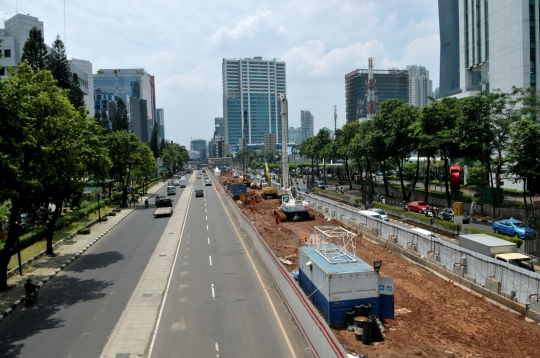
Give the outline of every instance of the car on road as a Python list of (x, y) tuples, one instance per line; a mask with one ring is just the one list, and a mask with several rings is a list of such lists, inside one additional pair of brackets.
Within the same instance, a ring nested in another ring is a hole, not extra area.
[(380, 215), (384, 222), (385, 221), (389, 221), (388, 215), (382, 209), (376, 208), (371, 208), (367, 210), (377, 213)]
[(453, 221), (454, 217), (454, 213), (452, 208), (448, 207), (446, 208), (444, 208), (440, 213), (444, 221)]
[(324, 181), (318, 181), (316, 182), (317, 188), (324, 190), (326, 189)]
[(170, 195), (174, 195), (176, 194), (176, 190), (175, 186), (168, 186), (167, 189), (167, 194)]
[(531, 228), (521, 221), (516, 219), (510, 218), (496, 221), (492, 224), (492, 228), (495, 233), (507, 235), (522, 239), (535, 237), (535, 231)]
[(199, 179), (203, 178), (202, 177), (199, 173), (196, 178)]
[(195, 197), (204, 197), (204, 193), (203, 189), (196, 189), (195, 192)]
[(212, 184), (210, 180), (208, 179), (206, 180), (205, 181), (205, 186), (211, 186)]
[(299, 189), (298, 187), (298, 191), (306, 194), (309, 194), (309, 190), (308, 189), (304, 187), (300, 187)]
[(180, 184), (180, 182), (177, 178), (176, 181), (175, 179), (173, 183), (174, 185), (175, 186), (179, 186)]
[(407, 206), (407, 210), (410, 211), (419, 213), (424, 214), (426, 210), (433, 210), (433, 207), (427, 204), (426, 202), (422, 201), (412, 201), (405, 206)]
[(166, 198), (165, 196), (161, 195), (157, 195), (155, 198), (155, 204), (158, 205), (161, 199)]

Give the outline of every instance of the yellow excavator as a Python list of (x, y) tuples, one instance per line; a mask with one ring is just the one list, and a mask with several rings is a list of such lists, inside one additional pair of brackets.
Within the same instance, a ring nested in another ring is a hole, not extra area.
[(279, 198), (278, 189), (272, 186), (271, 177), (270, 171), (266, 162), (265, 163), (265, 174), (267, 185), (267, 186), (263, 188), (263, 192), (260, 196), (264, 199), (275, 198)]

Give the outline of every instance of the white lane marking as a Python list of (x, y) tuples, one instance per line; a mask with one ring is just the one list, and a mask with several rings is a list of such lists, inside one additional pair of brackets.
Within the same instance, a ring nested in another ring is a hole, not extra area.
[(211, 284), (211, 287), (213, 300), (215, 300), (215, 297), (214, 284)]
[(209, 230), (208, 225), (207, 226), (207, 230)]
[(184, 230), (188, 215), (189, 207), (191, 200), (192, 196), (189, 194), (189, 200), (187, 206), (188, 209), (186, 211), (180, 234), (180, 239), (177, 246), (175, 255), (172, 267), (171, 273), (168, 280), (164, 296), (163, 297), (160, 309), (155, 327), (154, 334), (152, 338), (149, 350), (148, 357), (149, 358), (151, 357), (152, 352), (155, 342), (161, 318), (165, 304), (168, 292), (173, 275), (174, 268), (178, 257), (180, 247), (182, 240)]
[(210, 246), (210, 240), (208, 236), (208, 243)]
[(216, 357), (219, 357), (219, 347), (217, 341), (215, 344), (216, 348), (216, 353), (217, 351)]
[(207, 212), (207, 209), (205, 207), (205, 212)]
[[(296, 358), (296, 355), (294, 351), (290, 341), (286, 333), (282, 323), (278, 315), (274, 305), (270, 297), (267, 289), (264, 284), (252, 259), (250, 254), (243, 241), (237, 229), (232, 220), (231, 215), (227, 215), (243, 247), (245, 251), (257, 277), (266, 296), (272, 310), (277, 321), (283, 336), (285, 340), (293, 358)], [(221, 203), (224, 210), (227, 211), (225, 207), (225, 203), (220, 200)]]
[(209, 257), (209, 263), (211, 267), (212, 265), (212, 260), (210, 255)]
[(208, 217), (206, 215), (206, 220), (208, 220)]

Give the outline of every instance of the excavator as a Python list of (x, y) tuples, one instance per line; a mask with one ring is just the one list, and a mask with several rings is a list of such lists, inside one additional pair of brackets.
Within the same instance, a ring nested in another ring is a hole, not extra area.
[(271, 175), (267, 164), (265, 161), (265, 174), (267, 186), (263, 188), (263, 192), (260, 196), (264, 199), (275, 198), (279, 198), (279, 196), (278, 189), (272, 186), (271, 177)]

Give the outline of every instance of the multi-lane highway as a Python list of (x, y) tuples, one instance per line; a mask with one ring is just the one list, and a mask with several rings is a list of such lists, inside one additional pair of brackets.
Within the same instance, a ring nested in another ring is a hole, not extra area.
[[(175, 199), (175, 213), (184, 212), (181, 222), (177, 248), (166, 254), (174, 257), (163, 288), (153, 287), (161, 293), (153, 297), (158, 303), (155, 312), (150, 310), (134, 324), (125, 317), (132, 306), (140, 306), (140, 293), (136, 290), (149, 278), (141, 279), (153, 267), (157, 249), (167, 243), (171, 220), (180, 220), (176, 217), (154, 219), (152, 215), (154, 199), (150, 208), (139, 207), (116, 227), (40, 290), (40, 298), (34, 305), (18, 309), (0, 323), (0, 351), (3, 357), (72, 357), (129, 356), (174, 357), (312, 357), (308, 344), (301, 334), (250, 246), (236, 229), (232, 218), (221, 202), (213, 186), (204, 186), (204, 179), (187, 176), (188, 186), (184, 189), (178, 189)], [(126, 333), (137, 338), (137, 329), (149, 333), (133, 345), (143, 347), (144, 351), (128, 352), (129, 344), (116, 353), (113, 349)], [(194, 188), (204, 188), (205, 197), (195, 197)]]

